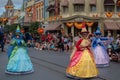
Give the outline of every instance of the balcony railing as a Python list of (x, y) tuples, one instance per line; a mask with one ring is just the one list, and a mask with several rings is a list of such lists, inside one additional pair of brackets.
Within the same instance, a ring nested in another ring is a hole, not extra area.
[(75, 12), (71, 15), (70, 16), (69, 12), (61, 15), (63, 16), (61, 17), (66, 18), (72, 16), (78, 15), (83, 16), (95, 18), (101, 18), (99, 17), (104, 18), (120, 18), (120, 12), (115, 12), (117, 13), (113, 12), (111, 14), (107, 14), (107, 12), (100, 13), (96, 12), (91, 12), (88, 14), (84, 12)]
[(111, 15), (110, 12), (107, 16), (107, 12), (102, 13), (102, 16), (100, 17), (107, 18), (120, 18), (120, 12), (111, 12)]
[(27, 3), (27, 7), (34, 5), (34, 2), (36, 1), (33, 0), (31, 1), (30, 1)]

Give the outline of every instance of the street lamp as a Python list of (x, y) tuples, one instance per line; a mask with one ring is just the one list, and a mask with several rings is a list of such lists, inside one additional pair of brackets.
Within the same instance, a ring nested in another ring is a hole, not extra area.
[(114, 0), (115, 6), (115, 14), (116, 12), (117, 6), (116, 8), (117, 4), (116, 6), (117, 0)]
[(29, 20), (29, 24), (30, 23), (32, 19), (31, 20), (32, 16), (32, 13), (28, 13)]

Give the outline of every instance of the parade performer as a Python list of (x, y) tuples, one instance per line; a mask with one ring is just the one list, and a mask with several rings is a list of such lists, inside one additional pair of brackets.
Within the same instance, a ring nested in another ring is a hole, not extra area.
[(14, 46), (10, 48), (12, 49), (8, 51), (11, 51), (9, 52), (8, 53), (9, 57), (8, 55), (9, 62), (8, 60), (7, 68), (5, 72), (5, 73), (10, 74), (26, 74), (31, 73), (35, 70), (33, 70), (33, 66), (29, 57), (28, 54), (25, 42), (24, 41), (22, 38), (22, 37), (19, 26), (17, 26), (17, 29), (15, 34), (17, 35), (13, 38), (13, 39), (11, 43), (11, 46)]
[(92, 47), (94, 54), (95, 60), (97, 67), (105, 67), (109, 66), (109, 61), (110, 63), (109, 56), (107, 53), (107, 47), (106, 49), (104, 42), (105, 44), (108, 39), (107, 37), (101, 37), (102, 32), (101, 34), (99, 26), (94, 34), (95, 34), (95, 36), (92, 40)]
[(5, 52), (4, 49), (5, 40), (4, 37), (4, 32), (2, 28), (1, 27), (0, 25), (0, 39), (1, 51), (4, 52)]
[(78, 41), (76, 44), (76, 46), (73, 51), (70, 61), (70, 63), (67, 68), (66, 71), (66, 73), (67, 77), (74, 78), (89, 78), (96, 77), (98, 75), (98, 71), (96, 67), (93, 55), (91, 49), (90, 50), (91, 46), (90, 48), (91, 43), (90, 39), (88, 37), (89, 33), (86, 29), (85, 27), (83, 28), (82, 29), (81, 34), (82, 36)]

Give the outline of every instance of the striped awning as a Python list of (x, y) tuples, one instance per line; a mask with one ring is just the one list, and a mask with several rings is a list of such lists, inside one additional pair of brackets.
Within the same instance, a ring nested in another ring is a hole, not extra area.
[(85, 4), (85, 0), (73, 0), (73, 4)]
[(92, 5), (96, 5), (96, 1), (98, 0), (90, 0), (90, 4)]
[(115, 4), (113, 0), (105, 0), (104, 3), (104, 5), (115, 5)]
[(107, 22), (103, 23), (105, 24), (105, 29), (108, 30), (120, 30), (120, 28), (117, 24), (116, 22)]
[(120, 22), (116, 22), (116, 23), (120, 29)]
[(68, 6), (69, 4), (68, 0), (62, 0), (60, 4), (62, 5), (60, 6)]
[(56, 23), (58, 22), (54, 23), (51, 23), (45, 26), (44, 30), (49, 31), (56, 30), (60, 30), (61, 29), (60, 25), (61, 27), (61, 23)]

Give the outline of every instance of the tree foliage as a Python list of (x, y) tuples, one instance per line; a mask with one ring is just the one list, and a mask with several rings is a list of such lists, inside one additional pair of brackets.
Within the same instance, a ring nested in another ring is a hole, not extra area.
[(20, 24), (13, 24), (11, 25), (5, 25), (5, 31), (9, 32), (13, 32), (14, 33), (16, 29), (16, 27)]
[(34, 22), (32, 23), (31, 23), (29, 28), (29, 32), (33, 33), (37, 33), (37, 30), (39, 26), (39, 22)]

